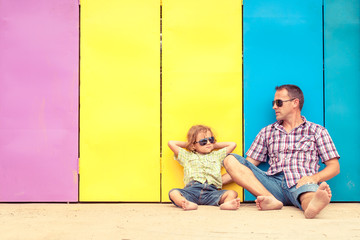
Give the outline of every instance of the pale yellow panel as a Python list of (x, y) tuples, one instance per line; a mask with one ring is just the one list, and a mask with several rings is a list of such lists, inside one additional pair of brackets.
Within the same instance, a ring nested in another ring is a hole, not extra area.
[(104, 1), (96, 0), (83, 0), (81, 4), (81, 21), (80, 118), (80, 201), (160, 201), (160, 76), (160, 8), (158, 0), (134, 0), (130, 1), (108, 0)]
[[(168, 192), (173, 188), (184, 186), (182, 168), (173, 158), (173, 154), (166, 144), (170, 140), (186, 140), (187, 129), (196, 124), (204, 124), (213, 128), (218, 141), (235, 141), (238, 146), (234, 152), (242, 155), (243, 118), (242, 113), (242, 2), (237, 0), (212, 1), (204, 0), (184, 0), (180, 1), (174, 0), (163, 0), (163, 92), (162, 134), (163, 138), (162, 179), (162, 201), (169, 201)], [(242, 189), (234, 184), (227, 188), (235, 189), (242, 200)]]

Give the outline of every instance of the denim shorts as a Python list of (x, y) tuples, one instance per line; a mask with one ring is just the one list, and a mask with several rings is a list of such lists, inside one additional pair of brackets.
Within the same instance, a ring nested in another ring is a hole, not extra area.
[(222, 196), (227, 190), (221, 190), (217, 189), (215, 185), (209, 184), (206, 182), (203, 184), (197, 181), (192, 181), (186, 185), (183, 189), (177, 188), (175, 188), (169, 191), (169, 198), (173, 203), (173, 204), (177, 206), (174, 202), (170, 199), (170, 193), (175, 190), (179, 191), (184, 198), (191, 202), (195, 203), (199, 205), (207, 205), (218, 206)]
[(256, 177), (263, 185), (274, 197), (280, 201), (286, 206), (293, 205), (301, 209), (302, 209), (300, 200), (299, 199), (300, 195), (307, 192), (315, 192), (318, 188), (318, 184), (306, 184), (296, 189), (296, 185), (288, 189), (283, 171), (274, 175), (268, 175), (263, 171), (253, 164), (241, 156), (235, 154), (231, 154), (242, 164), (249, 168), (253, 172)]

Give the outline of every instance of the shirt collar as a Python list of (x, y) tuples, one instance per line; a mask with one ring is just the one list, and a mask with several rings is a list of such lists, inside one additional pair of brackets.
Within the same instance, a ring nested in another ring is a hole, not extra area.
[[(280, 130), (285, 131), (284, 127), (282, 126), (283, 120), (280, 120), (274, 123), (274, 127)], [(305, 117), (303, 116), (301, 116), (301, 117), (303, 121), (303, 123), (299, 125), (296, 129), (301, 127), (305, 127), (307, 124), (308, 123)]]

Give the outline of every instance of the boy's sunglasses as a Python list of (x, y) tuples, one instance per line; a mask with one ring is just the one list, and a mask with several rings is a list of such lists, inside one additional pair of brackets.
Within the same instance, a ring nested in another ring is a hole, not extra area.
[(212, 136), (213, 137), (205, 138), (202, 139), (197, 142), (194, 142), (196, 143), (194, 144), (199, 143), (200, 146), (202, 146), (206, 145), (209, 140), (210, 143), (214, 143), (215, 142), (215, 138)]
[(273, 107), (275, 103), (278, 107), (282, 107), (284, 102), (292, 101), (297, 98), (291, 98), (293, 99), (285, 100), (278, 99), (274, 101), (272, 101), (272, 105)]

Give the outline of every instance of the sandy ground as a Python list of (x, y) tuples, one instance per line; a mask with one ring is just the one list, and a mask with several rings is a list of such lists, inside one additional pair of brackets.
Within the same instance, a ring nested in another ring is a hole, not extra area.
[(221, 210), (217, 207), (207, 206), (201, 206), (195, 211), (184, 211), (169, 204), (102, 203), (98, 204), (79, 203), (75, 204), (0, 204), (0, 240), (19, 239), (23, 240), (62, 239), (99, 239), (103, 240), (112, 239), (120, 240), (153, 239), (167, 239), (171, 240), (198, 239), (288, 239), (360, 239), (360, 203), (332, 203), (314, 219), (304, 219), (302, 212), (294, 207), (285, 207), (281, 210), (273, 211), (257, 211), (255, 204), (242, 203), (240, 209), (235, 211), (229, 211)]

